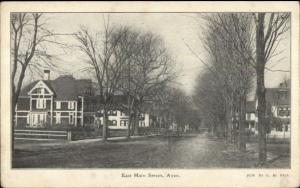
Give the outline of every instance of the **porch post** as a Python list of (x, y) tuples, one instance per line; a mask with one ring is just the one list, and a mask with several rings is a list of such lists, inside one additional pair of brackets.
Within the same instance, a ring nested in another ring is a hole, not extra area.
[(77, 102), (79, 101), (76, 101), (75, 106), (75, 127), (77, 127)]
[(50, 116), (50, 125), (52, 128), (53, 120), (53, 96), (51, 96), (51, 103)]
[(29, 118), (29, 126), (32, 127), (32, 96), (30, 96), (30, 105)]
[(83, 126), (83, 125), (84, 121), (83, 123), (84, 117), (84, 112), (83, 114), (84, 104), (84, 98), (82, 95), (81, 100), (82, 104), (81, 107), (82, 105), (81, 114), (81, 126)]

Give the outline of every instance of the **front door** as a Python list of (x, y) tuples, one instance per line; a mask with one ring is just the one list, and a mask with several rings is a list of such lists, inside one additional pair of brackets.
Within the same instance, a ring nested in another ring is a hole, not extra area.
[(45, 113), (33, 113), (32, 115), (31, 113), (30, 123), (31, 121), (30, 126), (33, 127), (44, 127), (46, 126), (47, 118), (47, 114)]

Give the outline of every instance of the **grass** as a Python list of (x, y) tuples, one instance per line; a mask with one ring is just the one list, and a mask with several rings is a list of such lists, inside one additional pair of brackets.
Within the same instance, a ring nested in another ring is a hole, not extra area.
[[(17, 150), (13, 157), (13, 168), (173, 168), (188, 169), (211, 168), (257, 168), (256, 164), (257, 160), (257, 153), (253, 151), (252, 152), (240, 153), (236, 151), (232, 151), (232, 148), (226, 143), (219, 140), (212, 140), (203, 135), (197, 135), (195, 136), (189, 136), (168, 138), (164, 137), (157, 137), (134, 139), (127, 141), (108, 141), (105, 143), (98, 141), (88, 143), (78, 142), (64, 142), (52, 144), (47, 142), (43, 143), (16, 143)], [(270, 148), (270, 151), (282, 153), (288, 153), (287, 145), (275, 145)], [(283, 162), (288, 160), (290, 156), (282, 156), (279, 160), (283, 161), (275, 164), (281, 168), (289, 168), (289, 163)], [(265, 168), (272, 168), (271, 162)]]

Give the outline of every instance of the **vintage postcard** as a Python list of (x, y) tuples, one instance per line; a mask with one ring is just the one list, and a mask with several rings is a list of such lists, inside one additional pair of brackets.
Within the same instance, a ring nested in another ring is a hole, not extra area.
[(1, 6), (1, 186), (6, 187), (296, 187), (300, 185), (299, 160), (299, 4), (295, 2), (3, 2)]

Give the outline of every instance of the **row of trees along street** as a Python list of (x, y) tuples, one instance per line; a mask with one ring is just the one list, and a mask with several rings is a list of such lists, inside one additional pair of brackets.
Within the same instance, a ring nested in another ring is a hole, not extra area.
[(259, 148), (259, 162), (265, 162), (267, 149), (266, 144), (266, 115), (265, 80), (265, 71), (285, 71), (283, 70), (271, 70), (266, 66), (272, 58), (279, 54), (278, 47), (283, 38), (283, 34), (289, 29), (289, 14), (282, 13), (214, 13), (210, 14), (200, 15), (200, 19), (206, 22), (202, 26), (203, 33), (200, 34), (200, 39), (203, 46), (208, 55), (206, 60), (201, 59), (196, 52), (188, 45), (190, 49), (198, 58), (201, 63), (205, 66), (205, 70), (199, 74), (194, 96), (194, 100), (200, 110), (204, 123), (208, 125), (214, 135), (228, 139), (235, 143), (241, 151), (245, 151), (246, 147), (245, 133), (246, 119), (246, 102), (251, 91), (256, 88), (256, 98), (258, 102), (257, 110), (258, 120), (258, 130), (259, 134), (258, 138)]
[[(99, 24), (99, 31), (83, 27), (80, 30), (70, 34), (56, 33), (47, 27), (50, 21), (45, 14), (29, 13), (16, 13), (12, 15), (11, 23), (12, 27), (12, 60), (13, 74), (12, 81), (13, 85), (12, 90), (12, 114), (14, 117), (14, 111), (24, 79), (25, 75), (29, 72), (35, 75), (43, 71), (44, 66), (59, 72), (59, 68), (52, 62), (56, 55), (49, 52), (50, 45), (57, 45), (53, 49), (58, 47), (64, 50), (78, 50), (84, 59), (86, 67), (84, 70), (88, 72), (91, 79), (95, 80), (102, 106), (98, 108), (103, 110), (103, 140), (107, 139), (108, 110), (115, 107), (114, 99), (115, 93), (120, 92), (127, 95), (127, 104), (120, 105), (129, 115), (128, 138), (133, 134), (138, 132), (138, 120), (141, 112), (148, 111), (159, 118), (159, 127), (166, 127), (176, 120), (180, 126), (191, 122), (195, 124), (191, 119), (197, 119), (197, 114), (193, 108), (191, 99), (184, 94), (178, 87), (175, 82), (177, 74), (174, 68), (175, 62), (165, 46), (162, 38), (154, 33), (148, 32), (142, 32), (130, 26), (117, 26), (109, 23), (109, 17), (103, 19), (103, 24)], [(67, 36), (76, 40), (75, 44), (66, 44), (61, 39)], [(12, 117), (12, 125), (15, 124)], [(193, 116), (195, 118), (185, 118)], [(19, 67), (20, 71), (15, 70)]]
[(158, 103), (155, 99), (157, 91), (162, 90), (177, 77), (173, 68), (174, 62), (163, 43), (163, 40), (158, 36), (149, 32), (145, 33), (138, 31), (131, 27), (125, 26), (114, 27), (109, 25), (109, 19), (104, 20), (104, 34), (83, 28), (75, 35), (79, 43), (79, 48), (87, 58), (87, 62), (95, 76), (97, 81), (101, 99), (104, 119), (103, 126), (103, 138), (106, 139), (107, 125), (107, 111), (112, 108), (114, 104), (113, 100), (116, 92), (120, 91), (127, 95), (127, 105), (122, 105), (129, 115), (128, 138), (134, 133), (138, 133), (138, 122), (141, 113), (148, 109), (153, 105)]
[[(285, 33), (289, 28), (289, 14), (283, 13), (218, 13), (201, 15), (200, 19), (205, 21), (205, 24), (201, 24), (203, 33), (199, 33), (201, 43), (208, 55), (206, 60), (201, 59), (196, 51), (187, 45), (194, 54), (205, 67), (198, 78), (193, 99), (186, 96), (183, 91), (174, 86), (174, 82), (177, 76), (174, 66), (174, 61), (166, 47), (162, 38), (154, 33), (140, 31), (135, 28), (127, 26), (116, 26), (109, 23), (109, 17), (103, 19), (98, 31), (83, 27), (79, 31), (69, 34), (60, 34), (50, 30), (47, 26), (48, 20), (45, 15), (36, 13), (15, 13), (11, 15), (12, 62), (12, 117), (15, 113), (15, 108), (25, 75), (29, 73), (39, 72), (45, 67), (55, 69), (54, 59), (55, 55), (49, 53), (50, 46), (53, 45), (68, 49), (70, 44), (65, 44), (56, 36), (70, 35), (77, 43), (71, 50), (78, 50), (85, 59), (86, 66), (90, 76), (97, 84), (97, 88), (99, 92), (104, 112), (103, 138), (106, 139), (107, 125), (107, 111), (114, 106), (114, 94), (119, 91), (127, 95), (127, 105), (122, 105), (129, 115), (128, 138), (138, 130), (137, 120), (140, 113), (146, 110), (152, 110), (153, 114), (160, 115), (159, 125), (166, 124), (176, 120), (180, 125), (197, 122), (199, 111), (204, 123), (210, 126), (212, 132), (217, 136), (227, 138), (237, 144), (242, 151), (246, 150), (245, 131), (245, 116), (246, 102), (250, 91), (256, 88), (256, 96), (258, 103), (259, 151), (259, 161), (263, 163), (266, 159), (266, 110), (265, 87), (265, 71), (282, 71), (280, 70), (271, 70), (266, 66), (274, 56), (279, 55), (278, 47)], [(238, 121), (238, 128), (233, 125), (232, 120)], [(198, 110), (193, 109), (195, 104)]]

